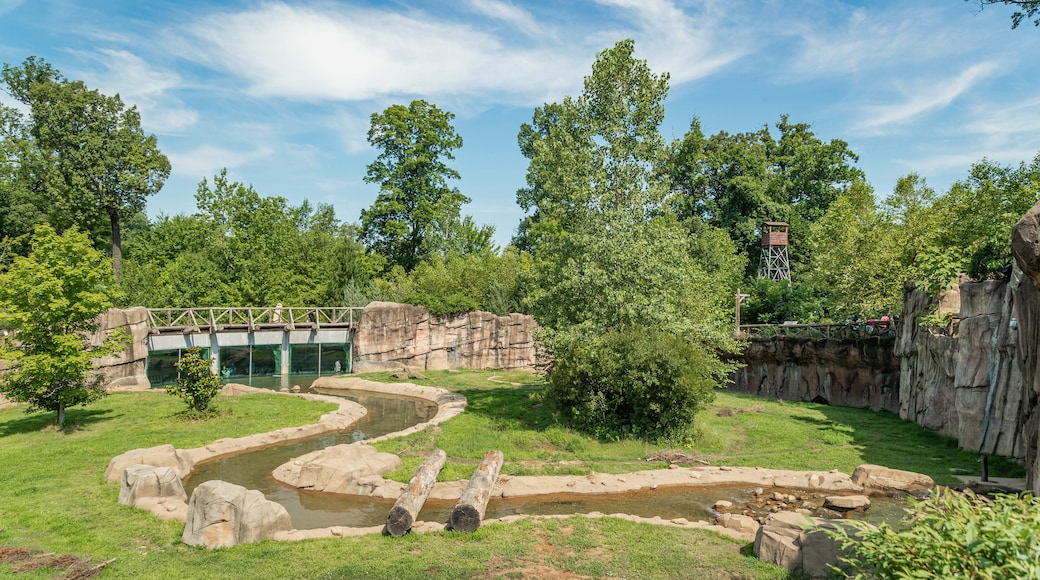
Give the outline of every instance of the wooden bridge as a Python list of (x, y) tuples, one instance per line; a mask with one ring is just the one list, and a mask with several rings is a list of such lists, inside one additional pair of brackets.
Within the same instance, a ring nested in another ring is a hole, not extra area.
[(254, 332), (262, 330), (296, 331), (301, 330), (344, 329), (356, 330), (363, 308), (357, 307), (213, 307), (191, 308), (148, 308), (149, 334), (158, 335), (233, 332)]

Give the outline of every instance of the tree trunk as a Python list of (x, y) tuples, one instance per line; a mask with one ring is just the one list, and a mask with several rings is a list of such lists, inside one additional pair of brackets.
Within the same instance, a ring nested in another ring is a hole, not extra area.
[(478, 528), (484, 516), (493, 486), (499, 474), (504, 459), (502, 451), (488, 451), (475, 472), (457, 504), (453, 509), (449, 517), (448, 528), (459, 531), (472, 532)]
[(63, 427), (65, 418), (65, 403), (59, 402), (57, 412), (57, 421), (59, 427)]
[(390, 511), (387, 520), (384, 532), (394, 537), (400, 537), (409, 531), (429, 495), (436, 480), (446, 461), (446, 453), (440, 449), (436, 449), (431, 454), (416, 470), (407, 487)]
[(109, 214), (111, 225), (111, 249), (114, 277), (117, 284), (121, 282), (121, 264), (122, 260), (121, 249), (121, 241), (120, 220), (119, 215), (117, 210), (110, 210)]

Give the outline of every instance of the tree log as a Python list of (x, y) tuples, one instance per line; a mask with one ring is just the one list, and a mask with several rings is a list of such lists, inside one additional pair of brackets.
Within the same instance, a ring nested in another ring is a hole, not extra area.
[(429, 495), (436, 480), (446, 461), (446, 453), (440, 449), (435, 449), (431, 454), (416, 470), (407, 487), (389, 512), (384, 532), (394, 537), (400, 537), (409, 531)]
[(472, 532), (478, 528), (484, 516), (493, 486), (499, 474), (504, 459), (502, 451), (488, 451), (475, 472), (457, 504), (453, 509), (449, 517), (448, 528), (459, 531)]

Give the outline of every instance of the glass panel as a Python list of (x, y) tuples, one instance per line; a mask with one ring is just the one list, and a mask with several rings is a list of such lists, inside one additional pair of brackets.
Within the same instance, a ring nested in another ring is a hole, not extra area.
[(320, 374), (325, 375), (347, 373), (349, 372), (349, 343), (321, 344), (321, 357)]
[(221, 367), (220, 372), (223, 379), (246, 377), (250, 375), (250, 346), (234, 346), (220, 348), (220, 363)]
[(320, 345), (311, 345), (291, 345), (291, 365), (290, 372), (293, 374), (317, 374), (320, 354)]

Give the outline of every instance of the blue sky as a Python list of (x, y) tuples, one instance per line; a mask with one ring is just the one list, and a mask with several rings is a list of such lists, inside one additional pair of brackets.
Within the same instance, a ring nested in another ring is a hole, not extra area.
[(174, 168), (163, 190), (148, 201), (148, 215), (192, 213), (197, 182), (227, 166), (232, 179), (251, 184), (262, 194), (333, 204), (341, 220), (355, 222), (379, 189), (361, 179), (377, 152), (365, 142), (371, 113), (422, 98), (456, 114), (455, 126), (465, 143), (453, 164), (463, 178), (455, 183), (472, 201), (462, 211), (496, 227), (499, 244), (508, 241), (521, 217), (514, 192), (525, 183), (526, 162), (516, 146), (517, 131), (538, 105), (579, 93), (596, 53), (627, 37), (636, 40), (636, 52), (657, 72), (670, 72), (671, 86), (663, 135), (680, 139), (696, 115), (706, 133), (754, 131), (788, 113), (791, 121), (809, 123), (820, 138), (847, 140), (879, 197), (889, 194), (899, 176), (915, 171), (940, 193), (966, 175), (971, 164), (984, 157), (1006, 165), (1034, 159), (1040, 147), (1040, 30), (1028, 25), (1011, 31), (1009, 7), (980, 7), (975, 0), (890, 1), (590, 0), (531, 2), (501, 0), (281, 1), (0, 0), (0, 61), (16, 65), (31, 55), (42, 57), (66, 75), (139, 107), (145, 131), (155, 134)]

